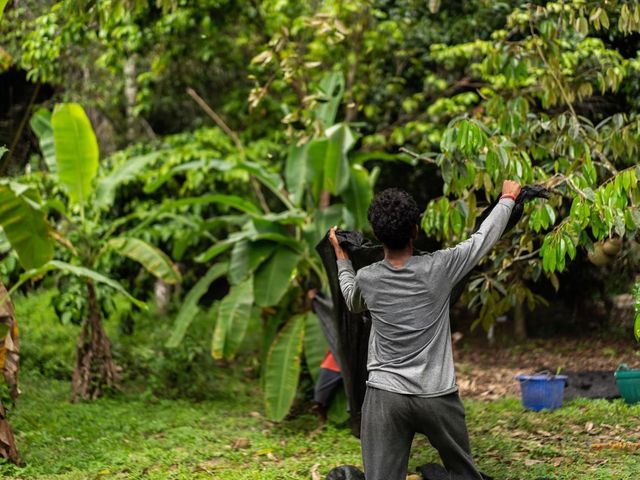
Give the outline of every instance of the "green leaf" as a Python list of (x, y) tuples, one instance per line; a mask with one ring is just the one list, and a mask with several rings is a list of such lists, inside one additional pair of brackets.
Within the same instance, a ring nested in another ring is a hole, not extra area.
[(36, 191), (26, 186), (12, 182), (2, 182), (0, 186), (0, 224), (10, 244), (16, 252), (21, 265), (27, 270), (37, 268), (48, 262), (53, 258), (54, 248), (53, 240), (49, 235), (49, 226), (44, 213), (39, 207), (40, 199)]
[(327, 418), (332, 422), (336, 424), (343, 424), (349, 419), (350, 415), (348, 411), (348, 402), (343, 383), (336, 392), (332, 400), (327, 413)]
[(307, 164), (306, 181), (308, 182), (314, 201), (318, 201), (321, 192), (323, 188), (324, 182), (326, 157), (329, 146), (329, 139), (325, 138), (315, 139), (310, 142), (307, 152)]
[(314, 383), (316, 382), (319, 375), (320, 366), (328, 350), (328, 345), (318, 319), (314, 312), (310, 311), (305, 316), (304, 352), (306, 363)]
[(369, 176), (367, 170), (359, 165), (352, 165), (350, 168), (349, 183), (348, 187), (342, 194), (347, 212), (345, 218), (348, 228), (356, 230), (365, 228), (368, 224), (367, 211), (373, 197), (373, 190), (369, 182)]
[[(218, 313), (213, 336), (211, 353), (214, 359), (232, 358), (236, 351), (244, 336), (249, 319), (253, 302), (253, 278), (250, 277), (242, 283), (232, 287), (229, 292), (222, 300), (219, 305), (217, 312)], [(227, 346), (227, 341), (231, 344)]]
[(22, 285), (29, 280), (43, 277), (48, 272), (54, 270), (60, 270), (70, 274), (89, 279), (108, 286), (121, 293), (133, 303), (140, 308), (146, 310), (147, 308), (146, 304), (132, 296), (120, 283), (93, 270), (80, 266), (70, 264), (62, 261), (52, 260), (43, 265), (38, 268), (29, 270), (25, 272), (20, 276), (19, 281), (11, 288), (9, 295)]
[(335, 195), (339, 194), (347, 187), (349, 180), (349, 164), (347, 154), (355, 142), (352, 132), (346, 124), (338, 124), (325, 131), (329, 140), (322, 152), (309, 149), (309, 155), (323, 153), (324, 155), (323, 168), (324, 172), (323, 183), (323, 189), (328, 191)]
[(158, 158), (160, 151), (134, 157), (129, 159), (123, 164), (109, 173), (108, 175), (100, 179), (96, 189), (96, 205), (99, 207), (105, 207), (109, 206), (113, 203), (117, 187), (122, 184), (133, 180), (152, 163)]
[(249, 242), (248, 240), (242, 240), (235, 243), (231, 252), (228, 275), (229, 280), (232, 285), (236, 285), (240, 283), (262, 263), (267, 258), (271, 255), (276, 247), (274, 243), (266, 241)]
[[(218, 159), (206, 159), (202, 160), (197, 160), (180, 164), (173, 167), (168, 171), (151, 180), (144, 186), (143, 191), (146, 193), (154, 193), (168, 181), (177, 174), (200, 170), (201, 171), (206, 172), (210, 170), (216, 170), (222, 172), (228, 171), (235, 167), (233, 163)], [(158, 156), (164, 152), (157, 152)]]
[(636, 340), (640, 342), (640, 314), (639, 314), (637, 315), (636, 315), (634, 327), (634, 332)]
[(278, 173), (268, 171), (261, 165), (257, 163), (249, 161), (244, 161), (240, 164), (236, 165), (235, 169), (243, 170), (255, 176), (261, 183), (272, 191), (276, 195), (280, 196), (283, 188), (284, 187), (282, 179)]
[(258, 307), (254, 306), (250, 311), (249, 315), (232, 324), (227, 334), (224, 353), (224, 358), (231, 359), (235, 358), (244, 339), (248, 328), (255, 328), (255, 326), (260, 324), (262, 310)]
[[(4, 9), (5, 8), (8, 1), (9, 0), (0, 0), (0, 21), (2, 20)], [(1, 151), (0, 153), (0, 158), (1, 156)]]
[(256, 304), (262, 307), (276, 305), (290, 286), (290, 279), (300, 259), (300, 254), (285, 247), (279, 247), (271, 257), (256, 270), (254, 277), (254, 284), (255, 300)]
[(55, 152), (59, 179), (66, 189), (72, 203), (84, 206), (93, 190), (93, 181), (96, 175), (98, 168), (99, 151), (94, 131), (82, 107), (74, 102), (66, 104), (58, 104), (55, 108), (51, 119), (55, 144)]
[(309, 144), (305, 144), (301, 146), (292, 145), (289, 150), (285, 168), (285, 177), (288, 190), (290, 195), (290, 199), (295, 206), (300, 206), (304, 195), (304, 189), (307, 176), (308, 164), (307, 158), (308, 154)]
[(545, 204), (544, 207), (548, 216), (551, 225), (555, 224), (556, 218), (555, 212), (552, 207), (548, 204)]
[[(258, 240), (260, 236), (255, 230), (243, 228), (243, 230), (230, 234), (227, 238), (216, 243), (207, 249), (206, 251), (195, 257), (195, 261), (199, 263), (205, 263), (231, 248), (238, 242), (248, 238), (254, 240)], [(288, 237), (283, 237), (287, 241), (297, 242), (296, 240)]]
[(55, 150), (55, 145), (51, 120), (52, 115), (50, 111), (44, 108), (39, 108), (31, 118), (30, 125), (37, 137), (42, 155), (46, 165), (50, 173), (55, 174), (57, 171), (56, 157)]
[(127, 237), (118, 237), (110, 239), (107, 243), (107, 247), (141, 264), (145, 269), (158, 278), (169, 284), (175, 284), (181, 281), (181, 275), (169, 257), (160, 250), (144, 241), (137, 238)]
[(301, 359), (304, 331), (304, 315), (298, 315), (291, 318), (277, 336), (272, 344), (268, 355), (265, 373), (265, 403), (267, 416), (274, 421), (281, 421), (287, 414), (294, 400), (298, 384), (301, 366)]
[(174, 200), (170, 200), (162, 202), (161, 210), (166, 211), (181, 208), (188, 206), (199, 205), (213, 203), (226, 206), (252, 214), (257, 214), (261, 212), (258, 207), (252, 203), (236, 195), (214, 194), (209, 194), (196, 197), (190, 197)]
[(331, 72), (324, 76), (319, 85), (318, 104), (314, 110), (316, 117), (325, 130), (335, 123), (337, 112), (341, 102), (344, 91), (345, 83), (344, 78), (341, 72)]
[(226, 262), (214, 264), (198, 282), (193, 286), (184, 299), (176, 317), (172, 333), (166, 344), (167, 347), (174, 348), (180, 344), (188, 328), (199, 311), (198, 304), (201, 298), (208, 290), (211, 284), (219, 278), (225, 275), (228, 266)]

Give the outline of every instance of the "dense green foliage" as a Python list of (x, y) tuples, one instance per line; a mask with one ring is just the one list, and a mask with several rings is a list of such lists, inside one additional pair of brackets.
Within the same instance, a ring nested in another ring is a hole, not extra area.
[[(231, 359), (241, 350), (245, 334), (261, 327), (264, 343), (260, 357), (268, 415), (282, 420), (293, 401), (304, 361), (315, 362), (312, 345), (320, 333), (312, 328), (304, 291), (310, 283), (321, 287), (326, 281), (313, 247), (331, 224), (367, 231), (366, 209), (375, 189), (391, 185), (407, 187), (425, 207), (422, 230), (437, 245), (448, 246), (467, 237), (485, 204), (498, 197), (503, 179), (543, 184), (553, 192), (549, 202), (530, 204), (520, 225), (505, 237), (468, 284), (466, 302), (486, 329), (501, 315), (545, 302), (545, 285), (559, 289), (562, 275), (576, 259), (600, 253), (603, 265), (621, 251), (632, 272), (638, 266), (624, 254), (635, 246), (640, 223), (638, 144), (640, 139), (638, 59), (640, 8), (635, 2), (574, 0), (536, 5), (519, 1), (428, 2), (412, 0), (243, 1), (209, 0), (198, 2), (95, 1), (91, 2), (29, 0), (9, 5), (0, 28), (0, 71), (24, 70), (29, 81), (49, 84), (55, 90), (51, 102), (75, 99), (87, 107), (103, 153), (127, 146), (98, 165), (95, 140), (65, 156), (70, 142), (90, 135), (67, 136), (44, 111), (24, 113), (38, 139), (42, 158), (30, 162), (46, 175), (32, 174), (23, 179), (29, 190), (2, 179), (0, 194), (18, 215), (42, 228), (46, 221), (68, 226), (68, 240), (83, 247), (77, 256), (58, 252), (55, 262), (74, 260), (75, 274), (79, 265), (130, 279), (121, 290), (149, 299), (151, 280), (97, 247), (111, 247), (149, 268), (151, 251), (166, 268), (152, 273), (170, 282), (171, 267), (163, 250), (182, 265), (185, 294), (177, 299), (175, 324), (164, 348), (184, 349), (183, 339), (199, 315), (209, 319), (212, 357)], [(53, 253), (47, 236), (24, 237), (6, 227), (0, 245), (3, 257), (11, 244), (25, 267), (40, 266), (42, 259), (26, 264), (21, 251), (37, 252), (47, 261)], [(72, 283), (62, 293), (58, 308), (84, 313)], [(15, 256), (5, 256), (0, 273), (15, 280)], [(627, 290), (633, 278), (615, 279)], [(211, 117), (219, 128), (201, 128)], [(609, 258), (600, 251), (619, 245)], [(7, 227), (13, 218), (0, 209)], [(39, 240), (48, 248), (32, 247)], [(67, 176), (71, 170), (88, 174)]]

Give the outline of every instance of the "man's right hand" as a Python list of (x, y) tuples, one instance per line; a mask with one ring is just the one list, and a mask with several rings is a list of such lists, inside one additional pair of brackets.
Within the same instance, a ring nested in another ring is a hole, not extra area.
[(341, 248), (337, 239), (336, 233), (337, 227), (335, 226), (329, 230), (329, 240), (331, 244), (334, 248), (335, 254), (337, 259), (349, 259), (349, 258), (345, 251)]
[(511, 198), (515, 201), (520, 193), (521, 189), (520, 185), (516, 182), (511, 180), (504, 180), (502, 187), (502, 196)]

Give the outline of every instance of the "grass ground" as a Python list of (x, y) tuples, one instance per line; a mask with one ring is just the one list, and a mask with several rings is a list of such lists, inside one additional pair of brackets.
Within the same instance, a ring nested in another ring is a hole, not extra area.
[[(72, 405), (68, 403), (69, 386), (67, 382), (34, 377), (24, 378), (19, 406), (10, 416), (26, 466), (0, 465), (0, 477), (5, 478), (99, 479), (106, 478), (192, 479), (196, 478), (235, 479), (310, 479), (314, 470), (323, 478), (332, 467), (342, 464), (361, 465), (359, 443), (346, 429), (330, 426), (318, 433), (315, 416), (303, 413), (278, 425), (269, 422), (261, 414), (261, 398), (256, 381), (243, 376), (241, 369), (217, 372), (219, 389), (208, 401), (159, 400), (138, 394), (124, 394), (90, 403)], [(629, 406), (620, 401), (573, 401), (555, 412), (525, 413), (516, 398), (509, 397), (491, 401), (469, 400), (465, 402), (474, 453), (482, 469), (500, 479), (536, 479), (544, 476), (556, 479), (636, 479), (640, 468), (639, 451), (596, 447), (613, 441), (640, 442), (640, 405)], [(436, 453), (422, 438), (416, 438), (409, 468), (437, 459)]]

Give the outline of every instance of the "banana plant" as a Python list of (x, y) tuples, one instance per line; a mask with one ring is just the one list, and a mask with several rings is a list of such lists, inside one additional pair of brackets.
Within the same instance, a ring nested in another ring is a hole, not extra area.
[[(212, 265), (209, 270), (187, 295), (178, 313), (172, 335), (167, 342), (168, 347), (178, 347), (198, 310), (198, 302), (213, 281), (225, 277), (230, 286), (228, 294), (212, 306), (209, 313), (214, 319), (212, 357), (230, 359), (235, 356), (249, 325), (255, 325), (261, 318), (263, 327), (262, 374), (266, 412), (272, 420), (282, 420), (290, 410), (297, 389), (303, 358), (307, 361), (309, 371), (316, 373), (323, 353), (324, 340), (317, 320), (304, 301), (304, 289), (310, 280), (318, 286), (327, 282), (315, 246), (331, 226), (340, 223), (352, 229), (365, 229), (367, 225), (366, 210), (371, 200), (378, 170), (365, 168), (364, 162), (373, 159), (391, 159), (384, 155), (358, 155), (352, 152), (357, 137), (348, 124), (334, 122), (343, 90), (336, 88), (325, 88), (339, 98), (324, 98), (317, 115), (320, 128), (326, 127), (322, 133), (303, 144), (290, 146), (283, 171), (269, 170), (265, 165), (242, 158), (230, 160), (228, 166), (219, 168), (244, 170), (270, 193), (268, 205), (258, 197), (253, 200), (222, 194), (170, 201), (166, 206), (216, 202), (238, 212), (228, 226), (229, 235), (213, 244), (195, 257), (196, 261)], [(333, 74), (322, 83), (328, 86), (341, 84), (341, 75)], [(331, 197), (336, 203), (326, 202)]]
[[(112, 358), (110, 341), (103, 328), (96, 287), (100, 284), (119, 292), (140, 308), (146, 308), (146, 304), (129, 293), (119, 281), (109, 276), (109, 266), (113, 254), (125, 257), (138, 263), (151, 274), (169, 284), (179, 283), (181, 275), (169, 257), (156, 247), (131, 235), (124, 229), (126, 222), (113, 221), (110, 226), (103, 220), (114, 196), (96, 195), (96, 182), (101, 183), (98, 177), (99, 151), (95, 133), (82, 107), (78, 103), (58, 104), (50, 117), (40, 110), (31, 122), (35, 132), (40, 134), (40, 145), (50, 145), (52, 137), (53, 148), (43, 149), (52, 179), (65, 194), (66, 201), (42, 201), (37, 191), (31, 186), (5, 180), (0, 181), (0, 224), (25, 270), (9, 294), (31, 279), (41, 278), (50, 271), (58, 271), (81, 278), (85, 282), (88, 314), (83, 323), (77, 347), (76, 362), (72, 380), (72, 401), (97, 398), (117, 381), (117, 369)], [(129, 177), (117, 172), (107, 172), (110, 186)], [(48, 221), (49, 210), (55, 210), (55, 217), (60, 219), (53, 223)]]

